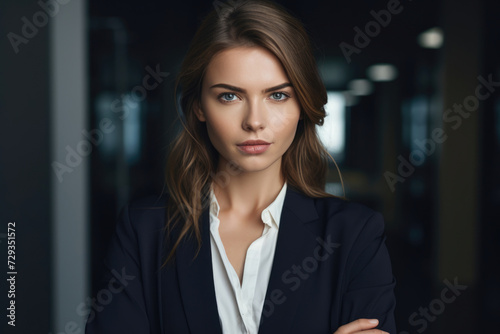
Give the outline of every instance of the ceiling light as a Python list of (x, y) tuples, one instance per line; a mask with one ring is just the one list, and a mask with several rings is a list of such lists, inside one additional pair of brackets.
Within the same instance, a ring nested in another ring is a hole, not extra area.
[(444, 37), (444, 35), (442, 29), (438, 27), (434, 27), (423, 32), (418, 36), (418, 42), (421, 47), (428, 48), (437, 49), (441, 47), (443, 43)]
[(347, 87), (352, 94), (352, 95), (359, 96), (364, 96), (369, 95), (372, 93), (373, 89), (373, 83), (366, 79), (354, 79), (349, 82)]
[(391, 81), (397, 78), (398, 74), (398, 70), (394, 65), (388, 64), (377, 64), (370, 66), (367, 70), (367, 75), (369, 79), (376, 82), (380, 82)]

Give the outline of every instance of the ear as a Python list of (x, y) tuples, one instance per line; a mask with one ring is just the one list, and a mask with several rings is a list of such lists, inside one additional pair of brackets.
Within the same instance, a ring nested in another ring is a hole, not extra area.
[(197, 117), (200, 122), (205, 122), (206, 120), (204, 113), (201, 107), (200, 101), (196, 101), (193, 106), (194, 111)]

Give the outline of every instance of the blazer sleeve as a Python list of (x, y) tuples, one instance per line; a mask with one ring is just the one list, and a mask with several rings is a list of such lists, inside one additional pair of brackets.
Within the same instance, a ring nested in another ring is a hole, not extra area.
[(105, 267), (105, 274), (100, 283), (99, 289), (93, 301), (87, 321), (85, 330), (85, 334), (151, 333), (142, 290), (140, 259), (136, 232), (131, 223), (128, 205), (121, 212), (104, 261)]
[(396, 302), (394, 293), (395, 279), (393, 275), (389, 254), (385, 244), (384, 223), (382, 215), (376, 211), (365, 223), (354, 242), (348, 261), (346, 286), (342, 301), (342, 309), (341, 321), (345, 324), (360, 318), (375, 318), (379, 320), (379, 324), (377, 328), (395, 334), (396, 330), (394, 312)]

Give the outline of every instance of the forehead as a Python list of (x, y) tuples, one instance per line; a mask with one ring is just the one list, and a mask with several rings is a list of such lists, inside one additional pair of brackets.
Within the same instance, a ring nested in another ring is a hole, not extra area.
[(238, 47), (224, 50), (214, 56), (207, 67), (204, 84), (209, 85), (220, 83), (225, 83), (243, 87), (260, 86), (258, 87), (278, 85), (289, 80), (281, 63), (276, 56), (266, 49), (258, 46), (252, 47)]

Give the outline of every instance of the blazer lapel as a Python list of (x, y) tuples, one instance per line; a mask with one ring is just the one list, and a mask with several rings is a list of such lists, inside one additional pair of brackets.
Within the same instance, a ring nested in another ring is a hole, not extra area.
[[(288, 185), (282, 211), (275, 253), (259, 328), (259, 334), (275, 334), (278, 327), (282, 333), (289, 332), (293, 322), (295, 312), (302, 298), (306, 281), (302, 280), (293, 284), (286, 278), (286, 274), (291, 271), (294, 265), (300, 265), (307, 256), (312, 256), (312, 249), (318, 244), (311, 229), (307, 228), (307, 224), (318, 219), (313, 199), (303, 195)], [(200, 221), (202, 244), (200, 251), (196, 259), (192, 261), (197, 249), (197, 240), (182, 241), (176, 250), (176, 263), (180, 292), (191, 334), (218, 334), (222, 333), (217, 307), (213, 277), (209, 223), (209, 208), (203, 211)]]
[(290, 332), (297, 308), (302, 298), (307, 280), (300, 279), (298, 275), (292, 273), (293, 267), (301, 265), (305, 258), (313, 255), (312, 249), (318, 244), (313, 232), (305, 224), (317, 220), (318, 216), (314, 204), (313, 199), (305, 196), (288, 186), (281, 217), (275, 253), (269, 282), (259, 328), (259, 334), (275, 334), (278, 328), (280, 333)]
[(222, 333), (216, 301), (215, 289), (213, 279), (213, 275), (211, 251), (209, 223), (209, 210), (205, 209), (200, 218), (200, 222), (202, 241), (202, 245), (199, 253), (195, 260), (192, 260), (196, 254), (197, 246), (196, 240), (192, 241), (185, 241), (180, 244), (176, 252), (176, 258), (180, 291), (181, 296), (190, 330), (191, 334), (218, 334)]

